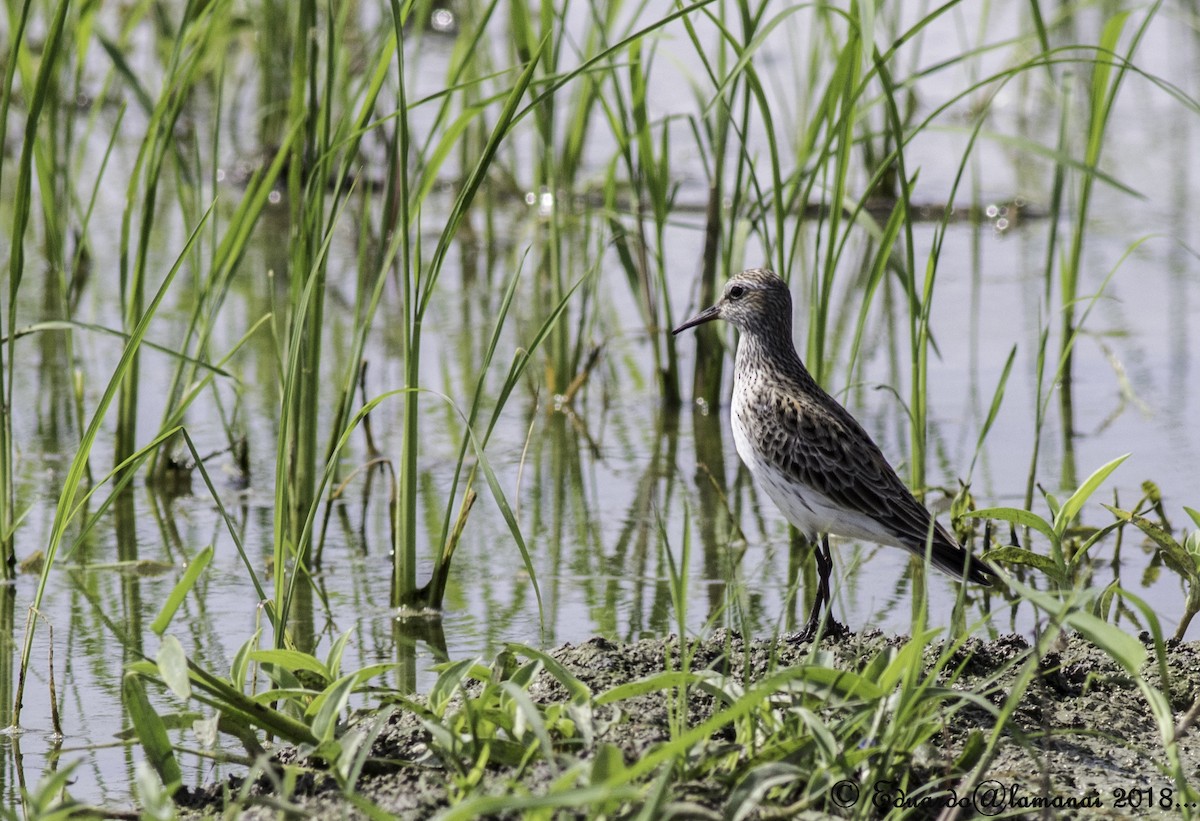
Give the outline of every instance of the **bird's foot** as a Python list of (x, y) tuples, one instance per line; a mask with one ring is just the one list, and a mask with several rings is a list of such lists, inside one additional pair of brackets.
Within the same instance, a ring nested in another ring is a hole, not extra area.
[(831, 616), (826, 614), (826, 618), (820, 620), (810, 619), (800, 631), (789, 636), (789, 640), (795, 643), (811, 643), (819, 639), (828, 637), (840, 638), (850, 634), (849, 629)]

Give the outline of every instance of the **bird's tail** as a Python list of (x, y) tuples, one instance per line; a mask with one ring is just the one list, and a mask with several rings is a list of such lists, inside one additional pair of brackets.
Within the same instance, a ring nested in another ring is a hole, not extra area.
[[(940, 525), (935, 525), (932, 542), (929, 553), (931, 564), (949, 575), (973, 583), (989, 587), (998, 574), (988, 564), (965, 549)], [(915, 549), (909, 548), (920, 557), (924, 558), (926, 551), (926, 545), (924, 541)]]

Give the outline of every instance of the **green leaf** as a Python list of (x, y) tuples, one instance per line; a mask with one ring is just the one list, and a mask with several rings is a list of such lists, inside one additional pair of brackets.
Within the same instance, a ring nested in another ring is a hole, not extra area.
[(820, 752), (816, 762), (823, 764), (832, 762), (836, 759), (840, 746), (826, 723), (811, 710), (802, 707), (796, 709), (795, 712), (807, 726), (810, 737)]
[(681, 671), (667, 671), (618, 685), (598, 695), (595, 700), (597, 707), (654, 692), (669, 690), (673, 688), (689, 686), (698, 682), (698, 678), (695, 674)]
[(972, 458), (971, 469), (967, 475), (973, 474), (973, 470), (976, 459), (983, 450), (986, 438), (998, 414), (1005, 395), (1007, 382), (1017, 353), (1017, 346), (1014, 344), (1010, 351), (992, 398), (990, 406), (984, 422), (980, 429), (977, 439), (975, 453)]
[[(638, 814), (632, 821), (652, 821), (671, 816), (666, 810), (666, 805), (671, 795), (670, 787), (673, 781), (674, 767), (663, 767), (660, 774), (644, 795), (643, 804)], [(681, 813), (674, 814), (677, 818)]]
[[(176, 276), (190, 257), (190, 252), (214, 208), (210, 205), (200, 222), (192, 232), (175, 262), (164, 278), (133, 330), (100, 400), (78, 444), (65, 478), (62, 482), (49, 537), (45, 559), (32, 604), (35, 609), (40, 606), (47, 587), (50, 574), (70, 523), (100, 485), (94, 485), (85, 492), (81, 492), (93, 447), (108, 410), (120, 390), (122, 382), (131, 369), (141, 343), (154, 316)], [(23, 659), (31, 658), (33, 631), (27, 631), (22, 655)], [(171, 435), (172, 431), (162, 432), (159, 437)], [(22, 662), (22, 673), (27, 662)]]
[(780, 686), (782, 690), (791, 687), (803, 687), (807, 690), (811, 690), (813, 685), (819, 685), (822, 692), (826, 697), (835, 695), (847, 699), (876, 699), (884, 697), (887, 691), (879, 684), (853, 672), (822, 665), (809, 665), (791, 668), (796, 674), (788, 684)]
[(1088, 478), (1063, 504), (1054, 519), (1054, 530), (1061, 536), (1087, 500), (1099, 486), (1130, 454), (1127, 453), (1105, 464), (1091, 474)]
[[(1120, 523), (1116, 522), (1096, 530), (1074, 551), (1068, 564), (1071, 571), (1088, 562), (1088, 555), (1092, 547), (1114, 530), (1120, 527)], [(1069, 578), (1072, 573), (1067, 573)]]
[(220, 718), (217, 714), (207, 718), (196, 718), (192, 721), (191, 728), (201, 746), (205, 748), (211, 748), (215, 747), (217, 741), (220, 724)]
[(439, 715), (466, 678), (472, 668), (476, 663), (474, 659), (463, 659), (459, 661), (440, 665), (432, 669), (438, 670), (439, 675), (428, 695), (428, 700), (431, 711)]
[(597, 747), (592, 762), (591, 783), (618, 783), (627, 769), (625, 764), (623, 754), (618, 747), (610, 743), (602, 743)]
[(567, 689), (573, 700), (590, 698), (592, 694), (590, 688), (574, 675), (556, 659), (548, 654), (534, 648), (519, 644), (510, 643), (506, 645), (506, 650), (540, 661), (545, 670)]
[(306, 671), (319, 675), (327, 683), (330, 679), (329, 672), (325, 665), (313, 656), (309, 654), (294, 650), (282, 649), (253, 650), (249, 654), (250, 659), (263, 663), (274, 664), (290, 672)]
[(348, 631), (337, 638), (333, 643), (326, 661), (326, 669), (330, 677), (336, 677), (340, 674), (340, 670), (345, 648), (350, 637), (350, 632)]
[[(592, 817), (586, 810), (596, 803), (623, 802), (638, 800), (642, 795), (641, 789), (631, 784), (621, 784), (617, 785), (601, 784), (549, 795), (528, 795), (517, 793), (495, 796), (477, 793), (472, 797), (438, 815), (439, 821), (473, 821), (478, 818), (503, 816), (528, 817), (531, 810), (562, 809), (577, 809), (581, 811), (569, 815), (573, 817)], [(558, 817), (539, 815), (535, 817)]]
[(1138, 514), (1120, 509), (1106, 504), (1104, 507), (1120, 520), (1134, 524), (1156, 544), (1165, 563), (1176, 573), (1188, 579), (1196, 579), (1198, 575), (1197, 563), (1191, 554), (1169, 533), (1158, 524)]
[(1184, 510), (1189, 516), (1197, 527), (1200, 528), (1200, 512), (1190, 507), (1184, 506)]
[(317, 737), (318, 741), (323, 744), (334, 740), (339, 717), (346, 706), (356, 684), (357, 678), (356, 674), (349, 674), (340, 678), (328, 687), (315, 699), (309, 709), (310, 714), (315, 711), (312, 727), (313, 734)]
[[(182, 710), (158, 714), (164, 727), (167, 731), (192, 729), (195, 722), (203, 718), (202, 714), (195, 710)], [(114, 734), (116, 738), (125, 741), (135, 741), (139, 738), (136, 728), (129, 726)]]
[(230, 679), (235, 688), (241, 689), (246, 680), (251, 662), (250, 654), (257, 648), (261, 635), (261, 627), (248, 640), (241, 645), (234, 657), (231, 667)]
[(1050, 557), (1022, 548), (1014, 546), (1005, 546), (986, 552), (986, 558), (990, 561), (1029, 566), (1040, 570), (1055, 579), (1061, 581), (1060, 569)]
[(991, 519), (1011, 522), (1020, 526), (1027, 527), (1044, 535), (1052, 541), (1057, 541), (1058, 537), (1050, 523), (1031, 512), (1016, 508), (1002, 507), (980, 509), (967, 514), (972, 519)]
[(210, 545), (202, 549), (188, 564), (183, 575), (166, 598), (157, 616), (151, 625), (151, 629), (155, 634), (162, 636), (188, 593), (191, 591), (200, 575), (210, 562), (214, 553), (214, 548)]
[(182, 700), (188, 700), (191, 695), (191, 688), (186, 654), (179, 640), (173, 635), (166, 635), (162, 640), (156, 659), (158, 671), (166, 685)]
[[(46, 332), (76, 330), (92, 332), (118, 338), (127, 342), (130, 335), (121, 330), (90, 323), (80, 322), (72, 320), (49, 320), (35, 323), (17, 330), (13, 335), (15, 339)], [(190, 357), (169, 347), (151, 342), (143, 339), (140, 347), (152, 350), (165, 356), (210, 372), (215, 375), (233, 379), (232, 374), (208, 362)], [(0, 343), (6, 342), (8, 337), (0, 338)], [(172, 423), (163, 427), (173, 427)]]
[(1185, 548), (1194, 561), (1200, 556), (1200, 530), (1197, 531), (1193, 531), (1187, 535), (1184, 544)]
[[(522, 719), (539, 743), (542, 760), (549, 765), (552, 771), (557, 773), (560, 768), (554, 754), (554, 749), (541, 712), (528, 693), (510, 681), (502, 682), (500, 687), (515, 705), (515, 726), (519, 726), (518, 722)], [(525, 747), (525, 757), (530, 756), (535, 752), (527, 739), (517, 738)]]
[(971, 729), (961, 751), (953, 766), (953, 771), (957, 773), (966, 773), (975, 767), (982, 757), (987, 746), (984, 734), (978, 729)]
[(374, 714), (365, 725), (358, 725), (352, 733), (353, 739), (342, 738), (342, 748), (337, 760), (335, 769), (343, 786), (352, 789), (357, 783), (362, 770), (370, 756), (375, 741), (388, 727), (393, 716), (400, 712), (394, 705), (383, 709)]
[(1047, 491), (1044, 495), (1045, 499), (1050, 510), (1052, 520), (1056, 520), (1061, 510), (1061, 505), (1056, 495)]
[(151, 705), (142, 681), (138, 674), (128, 673), (124, 676), (122, 690), (125, 707), (150, 764), (158, 774), (164, 786), (171, 792), (182, 784), (182, 774), (167, 734), (166, 728), (161, 718)]

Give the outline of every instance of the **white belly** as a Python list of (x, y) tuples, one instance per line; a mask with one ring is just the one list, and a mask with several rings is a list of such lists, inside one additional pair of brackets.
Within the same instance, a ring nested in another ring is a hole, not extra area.
[(868, 514), (840, 507), (817, 489), (793, 480), (774, 467), (753, 444), (747, 433), (746, 410), (735, 389), (731, 418), (731, 424), (736, 450), (758, 484), (784, 515), (809, 541), (816, 541), (821, 534), (830, 534), (899, 546), (895, 536)]

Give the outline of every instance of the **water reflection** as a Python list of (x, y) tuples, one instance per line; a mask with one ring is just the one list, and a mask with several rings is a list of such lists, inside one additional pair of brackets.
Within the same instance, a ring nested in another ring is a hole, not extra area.
[(717, 618), (725, 607), (729, 553), (732, 545), (738, 545), (744, 549), (744, 541), (730, 512), (730, 489), (728, 485), (720, 414), (709, 412), (705, 406), (694, 405), (691, 413), (692, 439), (695, 449), (696, 468), (693, 477), (696, 499), (697, 529), (703, 556), (702, 564), (709, 618)]

